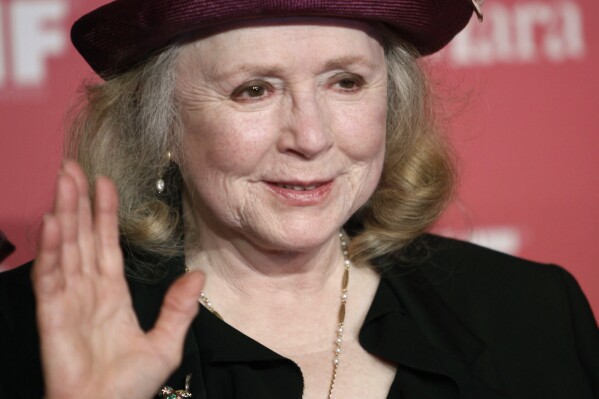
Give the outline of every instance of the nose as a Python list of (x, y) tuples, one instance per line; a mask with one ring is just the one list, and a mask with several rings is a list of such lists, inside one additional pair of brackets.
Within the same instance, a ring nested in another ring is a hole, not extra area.
[(317, 93), (306, 92), (296, 93), (290, 95), (281, 116), (284, 122), (279, 144), (280, 151), (294, 154), (306, 159), (312, 159), (325, 152), (333, 145), (334, 139), (332, 132), (330, 130), (330, 113), (323, 101), (319, 101)]

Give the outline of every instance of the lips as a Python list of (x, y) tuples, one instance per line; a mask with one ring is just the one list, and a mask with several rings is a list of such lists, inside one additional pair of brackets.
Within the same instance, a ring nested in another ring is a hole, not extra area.
[(329, 195), (332, 189), (334, 180), (316, 182), (312, 181), (308, 182), (267, 182), (267, 185), (274, 194), (287, 205), (294, 206), (305, 206), (316, 205), (324, 202)]

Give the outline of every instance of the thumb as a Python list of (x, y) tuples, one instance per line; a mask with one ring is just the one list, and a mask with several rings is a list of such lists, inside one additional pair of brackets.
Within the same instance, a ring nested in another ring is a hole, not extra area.
[(159, 317), (153, 329), (148, 333), (148, 337), (160, 348), (163, 353), (178, 354), (176, 361), (177, 365), (179, 363), (184, 339), (190, 324), (199, 311), (199, 306), (198, 299), (205, 280), (203, 273), (197, 272), (187, 273), (174, 282), (169, 289), (164, 299)]

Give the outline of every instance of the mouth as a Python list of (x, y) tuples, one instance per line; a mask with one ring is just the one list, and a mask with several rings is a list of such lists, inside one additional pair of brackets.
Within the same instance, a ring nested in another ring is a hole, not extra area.
[(303, 206), (320, 204), (328, 198), (332, 190), (334, 179), (327, 181), (314, 181), (302, 182), (298, 181), (270, 182), (266, 182), (270, 189), (277, 197), (282, 199), (287, 205), (299, 206)]
[(301, 185), (297, 185), (278, 183), (272, 183), (277, 186), (285, 189), (289, 189), (297, 191), (306, 191), (313, 190), (321, 186), (322, 184)]

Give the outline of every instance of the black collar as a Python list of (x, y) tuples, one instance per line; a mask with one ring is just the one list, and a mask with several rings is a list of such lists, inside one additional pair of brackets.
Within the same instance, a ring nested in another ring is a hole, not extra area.
[(368, 352), (404, 367), (428, 373), (449, 377), (459, 389), (460, 398), (504, 398), (502, 385), (498, 377), (492, 360), (484, 342), (471, 332), (444, 302), (417, 267), (407, 270), (399, 267), (387, 269), (384, 274), (372, 304), (360, 333), (360, 343)]

